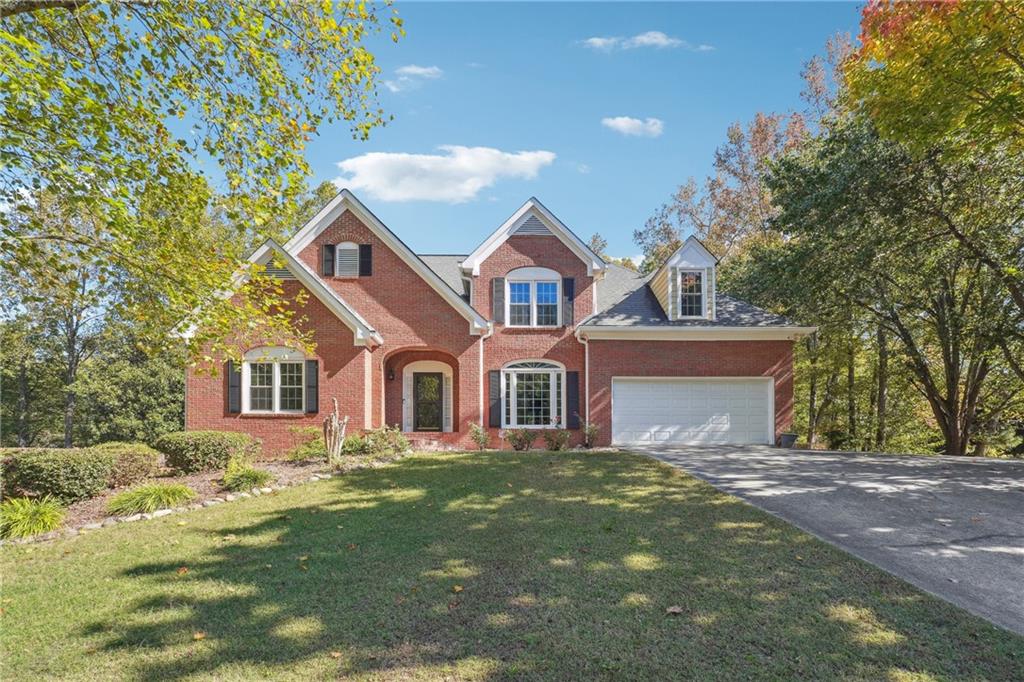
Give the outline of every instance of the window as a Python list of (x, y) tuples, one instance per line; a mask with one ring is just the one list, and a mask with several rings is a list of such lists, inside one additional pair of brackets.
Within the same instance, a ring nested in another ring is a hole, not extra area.
[(243, 365), (243, 412), (287, 413), (292, 412), (304, 412), (304, 357), (295, 351), (283, 348), (260, 348), (247, 353)]
[(336, 245), (335, 250), (335, 277), (359, 277), (359, 246), (351, 242), (344, 242)]
[(680, 302), (679, 317), (704, 317), (703, 301), (704, 297), (703, 284), (703, 271), (680, 271)]
[(554, 363), (539, 361), (524, 361), (508, 365), (502, 372), (502, 386), (504, 427), (547, 428), (560, 427), (563, 422), (563, 402), (564, 368)]
[(561, 279), (557, 272), (544, 268), (523, 268), (508, 273), (506, 294), (507, 306), (506, 314), (507, 326), (518, 327), (556, 327), (560, 325), (561, 305)]

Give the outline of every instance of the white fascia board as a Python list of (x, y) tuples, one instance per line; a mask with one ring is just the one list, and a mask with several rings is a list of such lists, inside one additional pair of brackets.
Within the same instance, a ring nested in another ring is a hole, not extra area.
[(540, 202), (536, 197), (532, 197), (469, 255), (461, 264), (462, 270), (476, 276), (480, 275), (480, 264), (514, 233), (519, 226), (531, 213), (537, 216), (546, 227), (582, 261), (587, 265), (588, 276), (600, 276), (606, 269), (606, 263), (584, 243), (563, 223)]
[(343, 189), (284, 245), (284, 249), (291, 254), (297, 254), (348, 209), (411, 268), (421, 276), (437, 293), (470, 322), (470, 334), (475, 335), (485, 332), (487, 328), (487, 320), (447, 284), (348, 190)]
[[(275, 242), (269, 240), (250, 256), (250, 261), (256, 263), (268, 256), (278, 256), (295, 278), (354, 332), (354, 341), (356, 346), (383, 345), (383, 337), (336, 292), (325, 284), (314, 271)], [(248, 277), (243, 274), (243, 281)]]
[(760, 327), (698, 326), (688, 327), (642, 326), (617, 327), (598, 325), (582, 325), (577, 328), (576, 336), (590, 340), (649, 340), (672, 341), (687, 340), (700, 341), (753, 340), (794, 340), (817, 332), (817, 327), (788, 326)]

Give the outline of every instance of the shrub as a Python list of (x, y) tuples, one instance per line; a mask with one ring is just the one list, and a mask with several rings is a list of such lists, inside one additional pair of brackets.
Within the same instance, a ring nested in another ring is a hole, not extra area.
[(514, 450), (521, 451), (530, 450), (538, 435), (537, 430), (525, 429), (510, 429), (506, 431), (506, 438), (512, 446)]
[(64, 504), (68, 504), (93, 497), (106, 488), (111, 475), (115, 458), (113, 454), (99, 449), (38, 449), (22, 451), (5, 461), (3, 473), (3, 484), (5, 491), (13, 491), (25, 497), (42, 497), (49, 496)]
[(563, 429), (551, 429), (543, 431), (542, 436), (547, 450), (554, 451), (560, 451), (566, 449), (570, 438), (570, 432)]
[(345, 454), (365, 454), (367, 451), (367, 445), (365, 439), (361, 436), (357, 434), (350, 434), (344, 438), (342, 446), (342, 452)]
[(365, 432), (363, 438), (365, 445), (364, 450), (366, 454), (378, 456), (387, 456), (410, 450), (410, 443), (397, 426), (385, 426)]
[(322, 430), (316, 427), (297, 427), (293, 426), (288, 429), (300, 441), (285, 454), (287, 461), (299, 462), (311, 460), (326, 460), (327, 454), (324, 444)]
[(260, 441), (247, 434), (235, 432), (205, 431), (190, 431), (167, 434), (156, 440), (156, 448), (165, 454), (168, 466), (184, 473), (192, 473), (220, 469), (224, 468), (233, 456), (252, 458), (259, 454), (261, 447)]
[(192, 500), (196, 497), (196, 493), (186, 485), (180, 484), (148, 484), (121, 493), (113, 497), (108, 503), (108, 511), (114, 514), (128, 515), (139, 513), (149, 513), (157, 510), (179, 506)]
[(469, 426), (470, 430), (470, 438), (477, 446), (480, 451), (484, 450), (487, 446), (489, 444), (490, 438), (488, 431), (478, 423), (474, 422), (470, 422)]
[(159, 463), (159, 452), (142, 443), (108, 442), (92, 448), (113, 455), (112, 469), (108, 481), (108, 487), (120, 487), (134, 484), (155, 474)]
[(599, 431), (599, 427), (595, 424), (591, 422), (583, 422), (583, 445), (587, 448), (593, 448), (596, 443)]
[(11, 498), (0, 503), (0, 537), (9, 538), (27, 537), (51, 531), (59, 527), (65, 517), (65, 512), (62, 506), (53, 498), (46, 496), (40, 499), (20, 498)]
[(271, 472), (255, 468), (245, 459), (237, 457), (229, 461), (222, 480), (222, 484), (225, 489), (232, 491), (242, 491), (264, 486), (274, 478)]

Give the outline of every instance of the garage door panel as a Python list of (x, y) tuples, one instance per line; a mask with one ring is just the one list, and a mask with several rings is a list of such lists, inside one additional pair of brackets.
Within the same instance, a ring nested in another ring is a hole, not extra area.
[(763, 378), (730, 379), (686, 378), (660, 379), (614, 378), (612, 384), (612, 439), (615, 444), (772, 443), (774, 428), (772, 410), (771, 380)]

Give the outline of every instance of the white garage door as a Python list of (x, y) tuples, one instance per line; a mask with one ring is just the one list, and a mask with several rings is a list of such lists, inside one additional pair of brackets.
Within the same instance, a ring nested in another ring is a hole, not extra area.
[(774, 441), (773, 388), (771, 378), (612, 378), (612, 442), (619, 445), (644, 444), (770, 444)]

